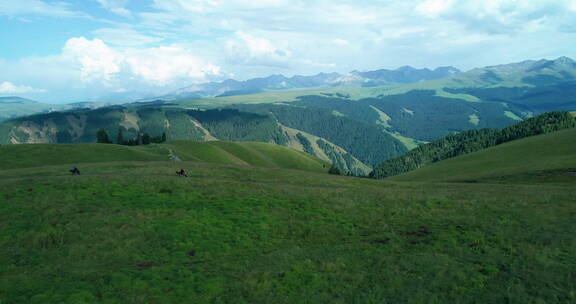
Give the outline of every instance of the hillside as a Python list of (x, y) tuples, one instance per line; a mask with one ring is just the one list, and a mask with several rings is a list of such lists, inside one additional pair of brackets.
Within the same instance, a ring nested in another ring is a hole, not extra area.
[[(288, 163), (284, 160), (272, 158), (277, 152), (261, 157), (271, 145), (172, 142), (165, 145), (184, 158), (220, 162), (224, 157), (229, 163), (178, 162), (177, 167), (186, 169), (189, 178), (176, 177), (170, 161), (142, 161), (146, 158), (167, 157), (166, 152), (153, 146), (132, 148), (109, 145), (20, 145), (0, 147), (0, 151), (16, 151), (8, 162), (2, 154), (3, 166), (10, 164), (19, 168), (0, 170), (0, 302), (5, 303), (111, 303), (362, 303), (574, 303), (575, 281), (568, 279), (573, 276), (576, 246), (574, 242), (576, 191), (572, 184), (536, 184), (532, 185), (467, 183), (406, 183), (337, 176), (317, 172), (239, 165), (234, 162)], [(74, 148), (83, 148), (82, 157), (111, 161), (79, 164), (82, 176), (70, 176), (68, 164), (55, 165), (78, 160)], [(567, 142), (575, 137), (572, 133), (558, 139)], [(107, 149), (115, 149), (107, 156), (100, 156)]]
[[(115, 143), (118, 130), (122, 130), (124, 139), (134, 138), (140, 133), (147, 133), (153, 137), (166, 133), (168, 140), (185, 140), (208, 141), (213, 140), (270, 142), (287, 146), (307, 152), (316, 157), (338, 164), (341, 169), (360, 175), (368, 174), (372, 166), (387, 158), (398, 156), (407, 150), (399, 140), (383, 132), (376, 126), (358, 122), (349, 118), (334, 116), (331, 111), (320, 111), (321, 116), (315, 115), (319, 111), (299, 111), (286, 116), (281, 119), (270, 116), (266, 108), (256, 111), (241, 111), (237, 109), (218, 109), (206, 110), (184, 109), (174, 106), (149, 103), (109, 107), (92, 110), (81, 110), (66, 112), (56, 112), (15, 119), (0, 123), (0, 143), (5, 144), (34, 143), (90, 143), (96, 141), (96, 132), (100, 129), (104, 129)], [(293, 119), (297, 113), (307, 114), (306, 124), (296, 125)], [(359, 141), (354, 138), (358, 130), (366, 136)], [(380, 146), (369, 144), (369, 139)]]
[[(329, 167), (328, 163), (302, 152), (269, 143), (257, 143), (247, 142), (237, 143), (216, 141), (208, 142), (175, 141), (162, 144), (154, 144), (143, 146), (127, 146), (108, 144), (32, 144), (0, 146), (0, 155), (3, 161), (0, 165), (0, 169), (9, 169), (61, 165), (72, 165), (89, 163), (163, 161), (170, 160), (170, 151), (183, 161), (226, 164), (293, 169), (321, 172), (326, 172)], [(170, 167), (177, 166), (173, 162)]]
[(576, 127), (551, 133), (528, 137), (506, 143), (480, 151), (456, 157), (428, 165), (414, 171), (390, 178), (394, 181), (423, 181), (446, 182), (529, 182), (533, 183), (554, 182), (576, 182)]
[(378, 178), (384, 178), (401, 174), (414, 170), (435, 162), (484, 149), (521, 138), (552, 132), (564, 129), (576, 127), (576, 120), (573, 114), (566, 112), (550, 112), (526, 120), (500, 130), (490, 129), (473, 130), (447, 136), (439, 140), (427, 144), (421, 145), (415, 149), (397, 158), (387, 160), (378, 165), (370, 174), (371, 177)]

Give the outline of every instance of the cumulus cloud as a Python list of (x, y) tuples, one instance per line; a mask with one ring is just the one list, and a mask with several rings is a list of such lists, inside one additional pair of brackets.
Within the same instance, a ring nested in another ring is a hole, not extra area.
[(138, 49), (134, 48), (120, 49), (114, 49), (99, 39), (90, 40), (83, 37), (69, 39), (63, 50), (64, 56), (71, 58), (75, 61), (82, 81), (86, 83), (97, 83), (112, 87), (120, 85), (124, 86), (126, 82), (134, 81), (146, 83), (155, 86), (164, 86), (176, 81), (183, 80), (193, 81), (204, 80), (211, 76), (216, 76), (220, 74), (220, 67), (210, 64), (193, 54), (190, 50), (176, 46), (165, 46), (153, 48), (146, 48)]
[(126, 52), (126, 62), (129, 66), (131, 73), (149, 83), (155, 85), (166, 85), (172, 82), (180, 80), (196, 81), (209, 79), (207, 78), (211, 76), (217, 76), (221, 74), (219, 66), (207, 63), (201, 58), (196, 56), (189, 50), (175, 46), (164, 46), (162, 47), (145, 49), (143, 50), (130, 50)]
[(83, 37), (69, 39), (63, 49), (65, 55), (73, 58), (77, 61), (81, 79), (84, 82), (101, 82), (110, 86), (114, 76), (120, 72), (121, 66), (124, 60), (123, 54), (114, 50), (109, 47), (100, 39), (89, 40)]
[(249, 64), (262, 65), (281, 66), (286, 64), (292, 58), (292, 52), (287, 49), (282, 49), (270, 40), (252, 35), (244, 32), (237, 32), (234, 39), (231, 39), (226, 42), (226, 49), (228, 53), (228, 61), (234, 64)]
[(0, 83), (0, 94), (15, 94), (32, 93), (36, 93), (45, 92), (45, 90), (41, 89), (36, 89), (29, 86), (21, 85), (16, 85), (8, 81), (3, 81), (5, 82)]

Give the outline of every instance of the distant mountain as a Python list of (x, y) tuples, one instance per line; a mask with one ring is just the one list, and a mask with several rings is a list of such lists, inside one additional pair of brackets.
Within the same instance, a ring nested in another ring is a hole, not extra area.
[(109, 102), (80, 102), (64, 104), (49, 104), (40, 102), (15, 96), (11, 96), (7, 97), (0, 97), (0, 121), (39, 113), (46, 113), (54, 111), (60, 111), (78, 109), (95, 109), (101, 107), (113, 105), (119, 103)]
[(464, 94), (472, 96), (480, 100), (502, 102), (524, 108), (534, 113), (542, 113), (548, 111), (557, 110), (576, 111), (576, 62), (568, 57), (561, 57), (554, 60), (532, 60), (516, 63), (479, 68), (460, 74), (444, 83), (443, 91), (454, 94)]
[(469, 86), (496, 86), (531, 85), (538, 86), (555, 84), (576, 79), (576, 61), (567, 57), (561, 57), (554, 60), (540, 59), (542, 60), (529, 60), (516, 63), (498, 65), (481, 68), (477, 68), (460, 74), (452, 79), (453, 82), (466, 84)]
[(344, 75), (337, 73), (320, 73), (316, 75), (308, 76), (297, 75), (290, 77), (286, 77), (282, 75), (273, 75), (262, 78), (256, 78), (244, 81), (239, 81), (231, 79), (220, 82), (211, 82), (203, 84), (194, 85), (180, 89), (171, 94), (158, 98), (171, 99), (216, 97), (253, 94), (265, 91), (274, 90), (326, 87), (370, 87), (394, 84), (403, 84), (449, 77), (459, 74), (459, 70), (453, 67), (442, 67), (431, 70), (426, 68), (422, 69), (417, 69), (409, 66), (405, 66), (395, 70), (382, 69), (373, 71), (364, 72), (354, 71), (348, 74)]
[(54, 109), (54, 105), (40, 103), (36, 101), (31, 100), (14, 96), (8, 97), (0, 97), (0, 121), (21, 116), (29, 115), (34, 113), (43, 112), (47, 112)]
[(366, 72), (359, 72), (355, 71), (350, 73), (352, 75), (358, 75), (357, 79), (361, 81), (361, 86), (366, 87), (380, 86), (384, 85), (412, 83), (449, 77), (457, 75), (461, 73), (461, 71), (453, 67), (441, 67), (431, 70), (426, 68), (422, 69), (418, 69), (408, 66), (404, 66), (394, 70), (388, 70), (384, 69)]

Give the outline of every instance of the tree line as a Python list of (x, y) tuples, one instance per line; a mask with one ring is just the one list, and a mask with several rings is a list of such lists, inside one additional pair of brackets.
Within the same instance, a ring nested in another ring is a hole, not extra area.
[[(127, 139), (125, 139), (122, 129), (119, 129), (117, 135), (115, 143), (121, 145), (135, 146), (138, 145), (147, 145), (153, 143), (162, 143), (167, 141), (166, 134), (164, 131), (161, 136), (151, 136), (147, 133), (138, 133), (136, 137)], [(96, 134), (97, 143), (101, 143), (110, 144), (114, 143), (109, 137), (107, 132), (103, 129), (99, 129)]]
[(439, 140), (426, 144), (420, 146), (400, 157), (387, 160), (378, 165), (370, 174), (370, 177), (380, 179), (405, 173), (419, 168), (427, 164), (492, 147), (500, 144), (525, 137), (548, 133), (564, 129), (576, 127), (576, 118), (572, 116), (569, 112), (562, 112), (558, 111), (543, 114), (526, 120), (500, 130), (496, 129), (488, 129), (472, 130), (466, 131), (456, 134), (449, 135)]

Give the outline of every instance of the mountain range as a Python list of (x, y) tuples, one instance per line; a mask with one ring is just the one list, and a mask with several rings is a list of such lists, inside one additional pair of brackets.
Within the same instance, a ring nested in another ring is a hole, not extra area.
[[(141, 133), (157, 136), (165, 132), (169, 140), (189, 139), (203, 141), (219, 140), (271, 142), (303, 151), (334, 164), (343, 170), (355, 174), (366, 174), (383, 161), (398, 157), (423, 143), (430, 142), (451, 134), (486, 128), (503, 128), (530, 117), (549, 111), (576, 111), (576, 63), (566, 56), (553, 60), (528, 61), (475, 69), (465, 72), (449, 67), (432, 70), (406, 67), (391, 71), (352, 72), (344, 76), (337, 73), (287, 77), (278, 75), (244, 81), (231, 80), (185, 88), (170, 97), (153, 101), (119, 105), (89, 104), (70, 105), (68, 110), (49, 108), (50, 112), (10, 119), (0, 124), (0, 144), (21, 143), (63, 143), (94, 142), (97, 129), (105, 129), (113, 141), (120, 128), (128, 138)], [(37, 107), (38, 103), (13, 98), (0, 104), (6, 108), (29, 105)]]
[(394, 70), (382, 69), (367, 72), (353, 71), (347, 74), (331, 73), (321, 73), (310, 76), (305, 76), (297, 75), (289, 77), (279, 74), (261, 78), (257, 78), (241, 81), (230, 79), (220, 82), (212, 82), (184, 87), (168, 95), (159, 97), (161, 99), (197, 98), (214, 97), (218, 97), (259, 93), (264, 91), (275, 90), (296, 89), (326, 87), (372, 87), (396, 84), (402, 84), (451, 77), (462, 72), (455, 67), (441, 67), (431, 70), (427, 68), (419, 69), (408, 66), (404, 66)]

